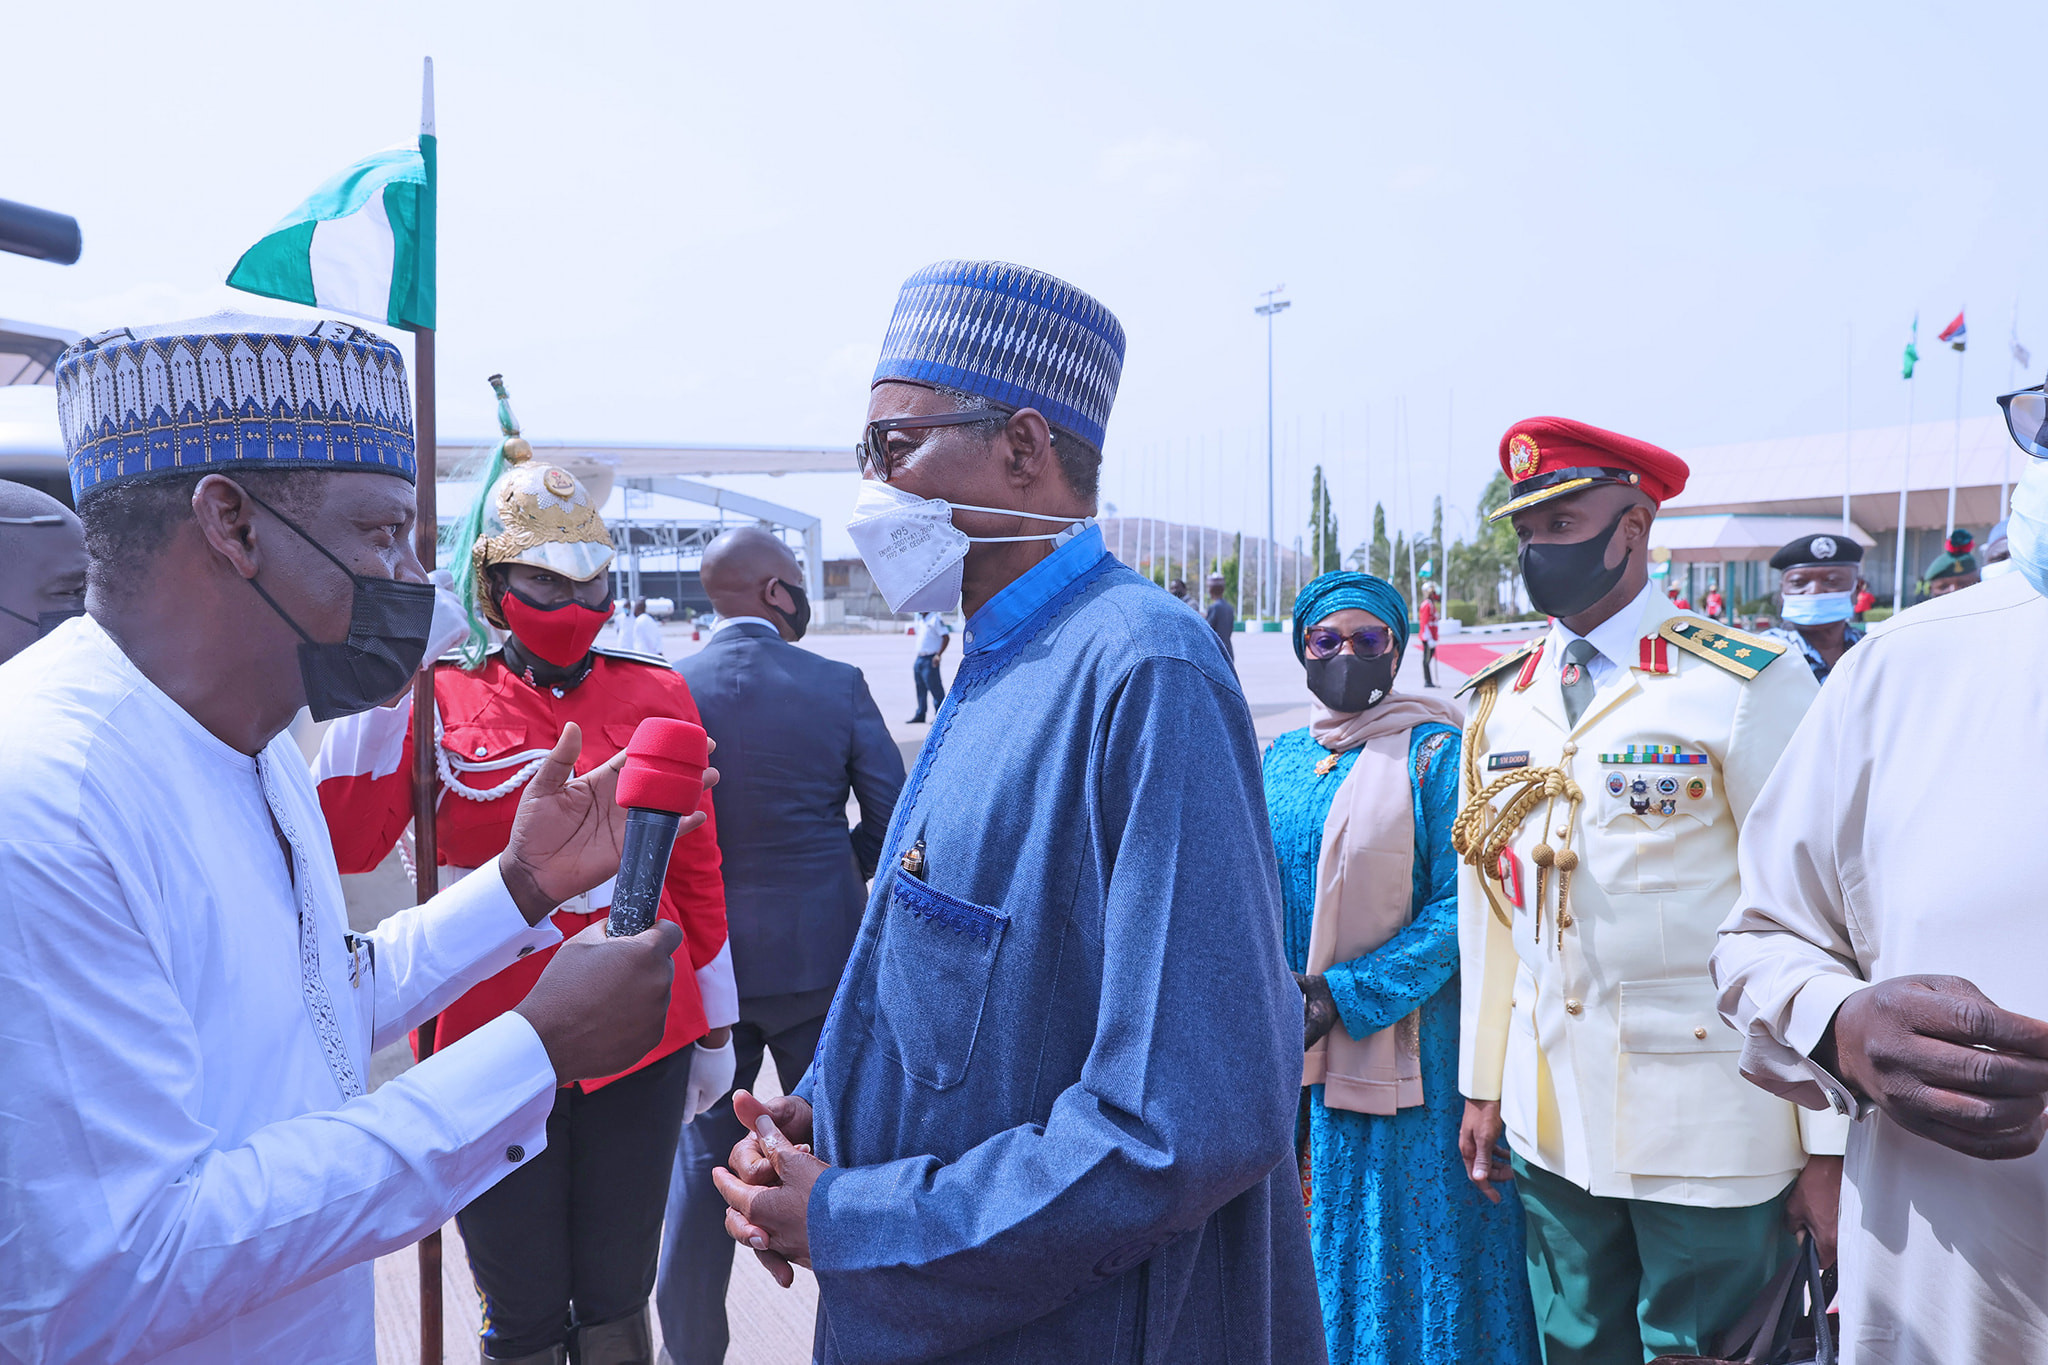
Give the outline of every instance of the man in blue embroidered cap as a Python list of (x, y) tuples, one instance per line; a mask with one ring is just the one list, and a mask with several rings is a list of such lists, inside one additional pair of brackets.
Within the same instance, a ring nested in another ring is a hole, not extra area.
[(523, 1004), (371, 1093), (369, 1055), (516, 958), (558, 940), (549, 912), (615, 873), (624, 821), (612, 799), (616, 764), (570, 780), (579, 737), (566, 732), (526, 790), (505, 854), (426, 904), (352, 935), (334, 859), (305, 760), (286, 728), (303, 707), (322, 720), (384, 704), (407, 688), (434, 634), (434, 593), (411, 546), (415, 461), (409, 398), (397, 349), (354, 325), (221, 315), (201, 322), (113, 331), (73, 345), (56, 365), (58, 407), (87, 548), (86, 608), (0, 667), (0, 815), (1, 1183), (7, 1191), (7, 1235), (0, 1239), (0, 1360), (363, 1362), (375, 1355), (371, 1258), (412, 1242), (544, 1148), (557, 1083), (617, 1073), (660, 1039), (679, 931), (667, 923), (631, 940), (581, 936), (562, 947)]
[(893, 609), (965, 610), (964, 659), (901, 796), (862, 927), (810, 1072), (791, 1097), (763, 1104), (741, 1091), (735, 1111), (755, 1131), (716, 1179), (732, 1206), (727, 1228), (788, 1276), (785, 1258), (812, 1266), (819, 1280), (818, 1361), (1073, 1360), (1116, 1349), (1174, 1362), (1319, 1362), (1326, 1358), (1291, 1146), (1301, 1070), (1301, 997), (1281, 954), (1277, 881), (1250, 715), (1207, 625), (1109, 555), (1093, 520), (1102, 444), (1125, 348), (1121, 325), (1093, 298), (1041, 272), (1001, 263), (941, 262), (906, 283), (875, 374), (860, 456), (867, 479), (850, 532)]

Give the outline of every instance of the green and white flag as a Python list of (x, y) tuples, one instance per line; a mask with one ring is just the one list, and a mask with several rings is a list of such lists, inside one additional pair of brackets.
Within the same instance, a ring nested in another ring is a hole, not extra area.
[(379, 152), (359, 161), (325, 183), (242, 256), (226, 280), (234, 288), (413, 330), (436, 327), (436, 146), (430, 61), (427, 67), (421, 130), (417, 145)]

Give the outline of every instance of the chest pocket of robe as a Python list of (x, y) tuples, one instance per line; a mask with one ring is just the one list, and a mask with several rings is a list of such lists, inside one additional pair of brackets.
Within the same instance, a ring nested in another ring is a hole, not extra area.
[(995, 910), (942, 893), (906, 871), (895, 871), (878, 946), (874, 996), (867, 1009), (871, 1031), (911, 1077), (936, 1089), (949, 1089), (965, 1078), (1008, 918)]

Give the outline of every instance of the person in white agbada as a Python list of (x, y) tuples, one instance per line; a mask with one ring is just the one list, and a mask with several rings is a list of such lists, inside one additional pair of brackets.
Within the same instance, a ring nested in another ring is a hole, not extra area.
[(2009, 536), (2017, 572), (1936, 599), (1898, 617), (1844, 658), (1757, 800), (1741, 852), (1742, 892), (1712, 958), (1724, 1017), (1746, 1035), (1741, 1069), (1756, 1084), (1813, 1108), (1830, 1107), (1857, 1117), (1848, 1146), (1839, 1226), (1843, 1360), (1858, 1365), (2037, 1365), (2048, 1360), (2048, 1129), (2048, 924), (2041, 905), (2039, 769), (2048, 745), (2048, 598), (2048, 398), (2039, 387), (2002, 398), (2015, 439), (2033, 458), (2014, 493)]
[[(371, 1093), (369, 1055), (520, 954), (557, 940), (547, 913), (615, 872), (624, 819), (612, 800), (616, 766), (568, 781), (579, 737), (568, 732), (528, 789), (507, 853), (427, 904), (353, 935), (309, 771), (285, 728), (304, 705), (320, 720), (385, 701), (408, 683), (432, 634), (433, 592), (411, 548), (414, 456), (404, 380), (395, 348), (354, 325), (232, 317), (106, 334), (77, 344), (58, 363), (59, 409), (90, 556), (87, 618), (68, 621), (0, 669), (0, 985), (0, 1361), (365, 1362), (375, 1355), (370, 1259), (415, 1240), (542, 1148), (558, 1082), (616, 1072), (660, 1038), (679, 933), (670, 925), (618, 941), (587, 933), (563, 948), (522, 1006)], [(165, 414), (188, 388), (191, 409), (242, 412), (229, 438)], [(224, 357), (277, 356), (279, 364), (206, 364)], [(165, 391), (99, 379), (140, 373)]]

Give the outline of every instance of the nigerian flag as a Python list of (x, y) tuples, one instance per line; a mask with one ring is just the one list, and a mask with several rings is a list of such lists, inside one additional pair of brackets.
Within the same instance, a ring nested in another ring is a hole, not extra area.
[(1917, 349), (1917, 310), (1913, 318), (1911, 334), (1902, 359), (1902, 378), (1909, 380), (1913, 378), (1915, 366), (1920, 358)]
[(417, 146), (402, 147), (369, 155), (327, 181), (242, 256), (226, 280), (234, 288), (413, 330), (435, 328), (436, 150), (430, 90)]

